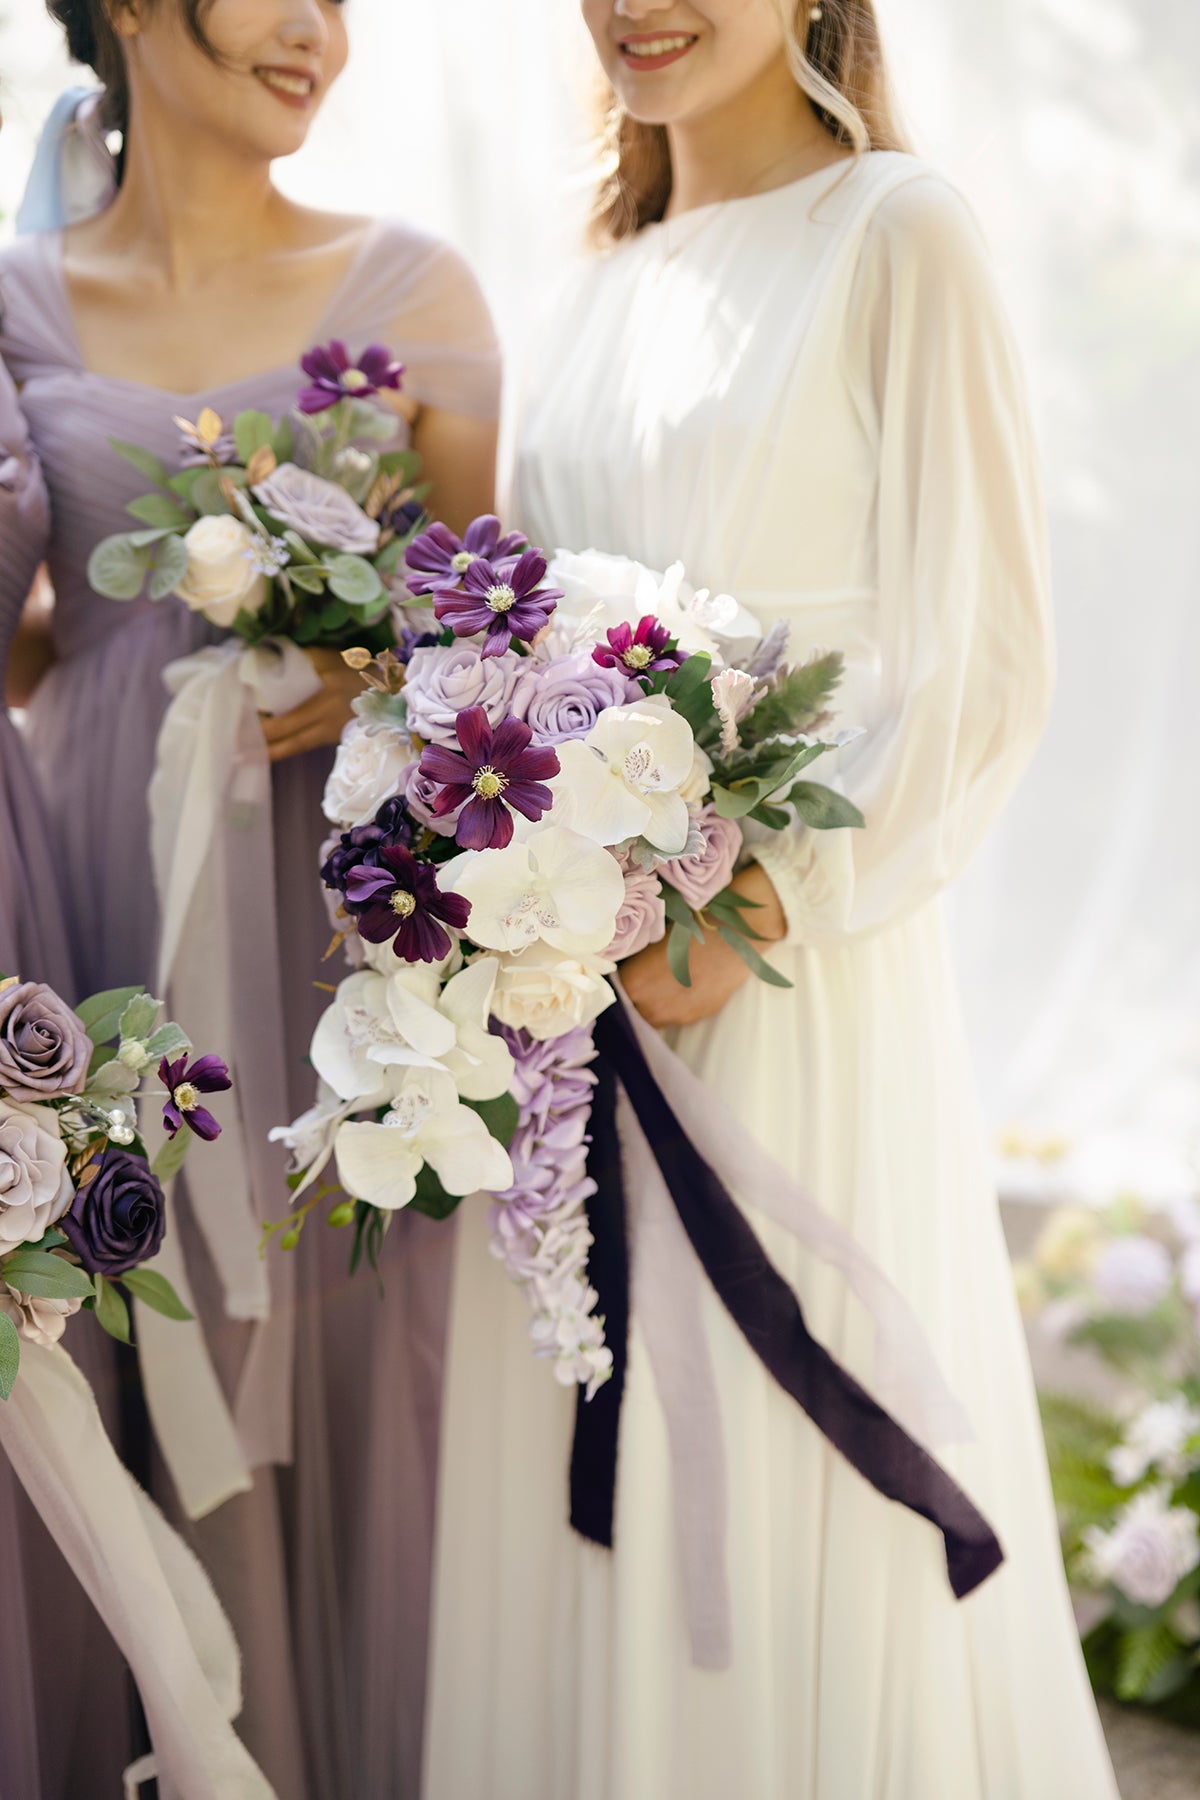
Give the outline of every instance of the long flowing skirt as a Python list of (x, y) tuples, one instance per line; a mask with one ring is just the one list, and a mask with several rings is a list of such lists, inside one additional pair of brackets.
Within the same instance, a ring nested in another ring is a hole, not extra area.
[[(447, 1372), (424, 1800), (840, 1800), (1115, 1800), (1116, 1792), (1067, 1597), (1030, 1372), (1012, 1287), (938, 905), (870, 939), (829, 951), (777, 950), (793, 992), (748, 982), (718, 1019), (674, 1034), (675, 1049), (741, 1120), (872, 1254), (914, 1307), (973, 1422), (975, 1440), (946, 1452), (943, 1460), (992, 1521), (1008, 1554), (1005, 1567), (965, 1603), (953, 1601), (937, 1535), (928, 1524), (880, 1498), (829, 1446), (765, 1372), (709, 1289), (704, 1298), (728, 1461), (733, 1667), (717, 1673), (692, 1667), (686, 1633), (665, 1423), (635, 1312), (619, 1451), (615, 1550), (610, 1554), (572, 1536), (566, 1523), (566, 1481), (574, 1403), (530, 1352), (524, 1300), (489, 1256), (483, 1206), (462, 1208)], [(814, 1333), (859, 1377), (870, 1381), (870, 1329), (834, 1273), (816, 1264), (778, 1224), (753, 1218), (768, 1252), (796, 1287)]]

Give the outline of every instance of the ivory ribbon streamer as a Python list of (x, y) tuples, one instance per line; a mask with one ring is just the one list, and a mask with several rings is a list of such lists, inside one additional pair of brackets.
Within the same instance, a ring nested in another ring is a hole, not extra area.
[[(222, 1283), (228, 1317), (256, 1324), (232, 1412), (225, 1401), (199, 1327), (157, 1321), (138, 1308), (148, 1403), (165, 1458), (189, 1517), (199, 1517), (250, 1484), (250, 1468), (291, 1459), (292, 1265), (283, 1257), (273, 1265), (274, 1294), (259, 1249), (264, 1208), (286, 1192), (284, 1156), (266, 1140), (269, 1126), (287, 1117), (282, 996), (277, 942), (270, 767), (258, 715), (287, 713), (320, 690), (312, 664), (294, 644), (272, 640), (250, 649), (230, 640), (169, 665), (163, 678), (174, 697), (159, 734), (156, 769), (149, 788), (152, 855), (162, 923), (157, 988), (198, 1045), (230, 1055), (234, 1086), (220, 1138), (189, 1162), (185, 1178), (191, 1206)], [(160, 1266), (178, 1286), (183, 1271), (177, 1238), (171, 1237)]]
[(137, 1782), (158, 1774), (166, 1790), (184, 1800), (273, 1800), (273, 1791), (231, 1726), (241, 1707), (240, 1657), (233, 1633), (200, 1565), (120, 1463), (105, 1432), (91, 1388), (65, 1350), (23, 1343), (20, 1374), (10, 1399), (0, 1405), (0, 1442), (33, 1504), (127, 1660), (141, 1694), (155, 1754), (127, 1772), (126, 1791), (134, 1794)]

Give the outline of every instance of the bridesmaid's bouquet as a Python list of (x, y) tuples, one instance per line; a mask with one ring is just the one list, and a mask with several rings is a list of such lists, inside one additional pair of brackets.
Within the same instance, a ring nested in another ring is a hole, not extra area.
[(278, 638), (306, 647), (360, 645), (381, 649), (395, 641), (390, 623), (391, 585), (423, 513), (415, 452), (380, 448), (396, 437), (397, 418), (374, 397), (400, 387), (404, 368), (384, 346), (371, 346), (353, 363), (345, 344), (338, 340), (309, 352), (300, 363), (307, 380), (290, 415), (277, 422), (258, 410), (241, 412), (229, 426), (207, 407), (194, 422), (179, 418), (181, 467), (173, 474), (154, 453), (115, 439), (112, 447), (153, 485), (126, 508), (140, 528), (106, 538), (89, 560), (89, 581), (97, 593), (114, 600), (181, 598), (188, 607), (252, 645)]
[(310, 1054), (320, 1085), (316, 1106), (277, 1136), (293, 1151), (295, 1210), (270, 1229), (290, 1249), (317, 1204), (341, 1192), (328, 1222), (356, 1229), (352, 1261), (376, 1260), (388, 1217), (403, 1206), (444, 1218), (472, 1191), (493, 1194), (494, 1253), (530, 1296), (535, 1342), (564, 1384), (600, 1385), (612, 1368), (587, 1271), (588, 1127), (592, 1103), (593, 1021), (617, 999), (609, 979), (621, 961), (665, 936), (671, 970), (686, 985), (692, 943), (714, 928), (765, 982), (790, 985), (757, 951), (751, 904), (730, 884), (744, 852), (744, 826), (781, 830), (797, 816), (816, 829), (861, 825), (861, 815), (839, 794), (806, 778), (808, 766), (856, 733), (830, 734), (828, 703), (843, 670), (835, 652), (788, 667), (786, 629), (767, 634), (733, 599), (691, 590), (679, 564), (661, 576), (617, 557), (542, 553), (485, 516), (460, 539), (439, 523), (416, 537), (406, 552), (409, 618), (394, 652), (345, 651), (366, 682), (324, 795), (334, 832), (322, 850), (335, 941), (355, 964), (317, 1027)]
[(1091, 1391), (1105, 1392), (1105, 1400), (1059, 1390), (1042, 1393), (1041, 1404), (1067, 1570), (1092, 1619), (1083, 1647), (1096, 1689), (1196, 1726), (1200, 1723), (1200, 1205), (1182, 1201), (1168, 1213), (1154, 1213), (1127, 1196), (1105, 1211), (1064, 1206), (1051, 1217), (1018, 1277), (1023, 1306), (1039, 1336), (1090, 1358)]
[[(161, 1003), (137, 987), (97, 994), (74, 1011), (47, 985), (0, 978), (0, 1398), (8, 1400), (20, 1369), (21, 1339), (47, 1346), (60, 1341), (68, 1318), (85, 1306), (107, 1331), (125, 1343), (131, 1341), (128, 1306), (121, 1289), (172, 1319), (191, 1317), (164, 1276), (145, 1266), (161, 1247), (167, 1223), (163, 1184), (180, 1169), (192, 1136), (211, 1141), (221, 1132), (203, 1097), (231, 1087), (225, 1063), (210, 1054), (189, 1061), (190, 1042), (177, 1024), (159, 1021)], [(151, 1069), (162, 1085), (157, 1089), (167, 1138), (152, 1164), (138, 1129), (137, 1098)]]

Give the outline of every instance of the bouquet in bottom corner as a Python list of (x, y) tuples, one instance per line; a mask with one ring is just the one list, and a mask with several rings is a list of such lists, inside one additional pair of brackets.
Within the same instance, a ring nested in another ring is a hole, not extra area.
[(1089, 1671), (1097, 1689), (1200, 1727), (1200, 1203), (1182, 1200), (1166, 1211), (1154, 1211), (1128, 1196), (1102, 1211), (1070, 1205), (1053, 1214), (1018, 1276), (1022, 1305), (1037, 1339), (1072, 1350), (1087, 1378), (1085, 1392), (1043, 1391), (1040, 1398), (1067, 1570), (1075, 1587), (1087, 1594), (1094, 1621), (1083, 1640)]
[(786, 628), (766, 634), (734, 599), (691, 590), (678, 564), (663, 575), (600, 553), (545, 555), (485, 516), (461, 538), (435, 523), (407, 548), (408, 620), (395, 653), (345, 652), (366, 681), (325, 793), (325, 811), (335, 829), (322, 854), (335, 938), (354, 965), (316, 1029), (310, 1055), (321, 1086), (313, 1109), (277, 1134), (293, 1151), (294, 1210), (274, 1227), (290, 1247), (317, 1205), (340, 1193), (328, 1222), (355, 1228), (352, 1262), (377, 1258), (387, 1219), (403, 1206), (444, 1218), (471, 1192), (492, 1195), (493, 1252), (529, 1297), (534, 1342), (561, 1382), (595, 1390), (612, 1368), (588, 1275), (587, 1155), (594, 1074), (593, 1021), (617, 998), (609, 979), (621, 961), (665, 937), (671, 971), (688, 984), (690, 945), (714, 929), (768, 983), (791, 985), (757, 950), (752, 904), (730, 884), (745, 855), (745, 829), (858, 827), (863, 818), (840, 794), (805, 777), (808, 766), (858, 734), (829, 732), (829, 701), (843, 670), (835, 652), (788, 667)]
[[(22, 1339), (46, 1347), (62, 1339), (68, 1317), (87, 1307), (111, 1335), (130, 1342), (129, 1312), (122, 1290), (170, 1318), (191, 1318), (165, 1277), (146, 1267), (165, 1237), (166, 1215), (162, 1184), (179, 1170), (192, 1136), (211, 1141), (221, 1129), (203, 1099), (231, 1086), (225, 1063), (210, 1054), (189, 1061), (190, 1042), (177, 1024), (158, 1022), (162, 1004), (137, 987), (101, 992), (73, 1011), (48, 985), (0, 978), (0, 1398), (7, 1401), (19, 1373)], [(157, 1065), (166, 1141), (152, 1166), (138, 1129), (137, 1103), (146, 1075)]]

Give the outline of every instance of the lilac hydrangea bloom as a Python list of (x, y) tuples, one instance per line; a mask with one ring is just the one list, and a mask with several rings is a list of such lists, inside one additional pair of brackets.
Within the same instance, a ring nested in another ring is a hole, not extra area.
[(461, 586), (453, 589), (438, 587), (434, 592), (433, 604), (436, 617), (459, 637), (486, 633), (481, 655), (495, 658), (507, 651), (514, 640), (529, 642), (546, 625), (563, 591), (541, 586), (549, 565), (540, 551), (527, 550), (513, 563), (476, 559), (461, 578)]
[(475, 560), (482, 558), (494, 563), (517, 557), (527, 546), (519, 533), (502, 534), (501, 521), (493, 515), (483, 515), (472, 522), (461, 539), (442, 523), (435, 522), (409, 545), (406, 552), (407, 586), (413, 595), (420, 596), (430, 593), (437, 587), (455, 585)]
[(302, 357), (301, 368), (310, 378), (310, 385), (302, 390), (297, 399), (298, 410), (308, 415), (315, 415), (332, 407), (345, 399), (367, 399), (385, 389), (399, 390), (405, 369), (385, 346), (370, 345), (356, 361), (352, 361), (344, 341), (334, 339), (328, 346), (317, 346)]

